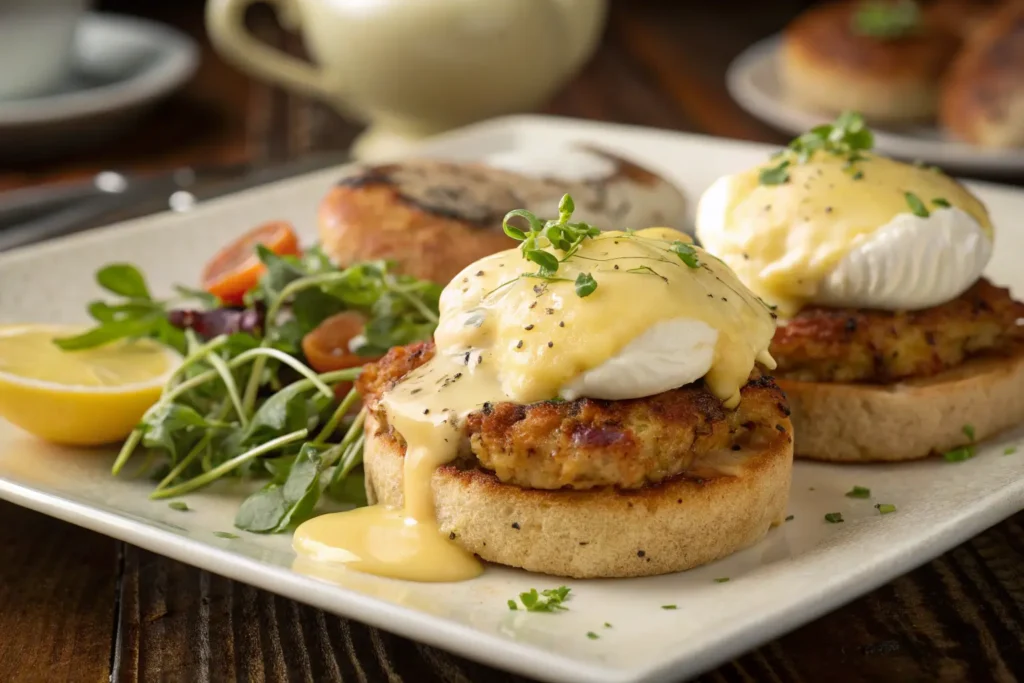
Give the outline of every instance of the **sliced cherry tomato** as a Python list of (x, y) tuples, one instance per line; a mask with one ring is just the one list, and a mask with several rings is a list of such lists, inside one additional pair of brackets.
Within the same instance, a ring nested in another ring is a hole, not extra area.
[(241, 304), (245, 294), (257, 284), (265, 269), (254, 251), (259, 243), (278, 255), (299, 255), (299, 240), (294, 228), (286, 221), (274, 221), (260, 225), (223, 248), (206, 264), (202, 276), (202, 287), (229, 305)]
[[(356, 367), (376, 359), (352, 353), (349, 348), (350, 341), (363, 332), (366, 320), (361, 314), (353, 311), (345, 311), (326, 318), (311, 332), (302, 339), (302, 349), (308, 363), (313, 369), (320, 373)], [(345, 382), (335, 386), (335, 394), (342, 399), (352, 388), (352, 383)]]

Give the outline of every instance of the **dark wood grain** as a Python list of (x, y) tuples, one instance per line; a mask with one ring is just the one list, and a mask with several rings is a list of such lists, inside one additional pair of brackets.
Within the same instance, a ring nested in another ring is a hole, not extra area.
[(0, 660), (0, 681), (95, 682), (107, 680), (110, 670), (111, 641), (114, 636), (114, 609), (117, 598), (117, 543), (113, 540), (5, 502), (0, 502)]
[[(519, 683), (522, 679), (5, 504), (0, 504), (4, 522), (0, 535), (0, 681), (122, 681), (339, 681), (363, 683), (477, 682)], [(822, 618), (701, 676), (699, 681), (804, 683), (1024, 681), (1024, 512), (992, 528), (940, 558)], [(617, 0), (600, 50), (582, 72), (544, 108), (548, 113), (778, 143), (786, 138), (743, 112), (728, 96), (723, 79), (728, 62), (747, 45), (778, 30), (807, 1), (743, 2), (684, 2), (669, 0)], [(202, 0), (173, 3), (103, 0), (103, 9), (143, 14), (179, 27), (203, 42), (203, 64), (194, 82), (109, 148), (54, 164), (0, 169), (0, 189), (78, 175), (113, 166), (164, 168), (181, 163), (278, 162), (320, 151), (346, 148), (361, 128), (321, 104), (254, 81), (220, 61), (202, 36)], [(300, 41), (279, 31), (267, 10), (249, 16), (253, 28), (268, 41), (301, 55)]]

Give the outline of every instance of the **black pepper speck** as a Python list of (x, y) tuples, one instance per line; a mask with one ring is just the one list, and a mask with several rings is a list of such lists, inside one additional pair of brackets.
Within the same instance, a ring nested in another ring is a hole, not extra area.
[(517, 349), (521, 349), (523, 346), (523, 341), (521, 340), (520, 339), (517, 343), (516, 347)]
[(638, 550), (637, 552), (637, 556), (641, 558), (643, 558), (645, 555), (646, 554), (644, 550)]
[(527, 331), (534, 329), (534, 324), (529, 324), (524, 327), (524, 329)]
[(512, 525), (511, 525), (513, 529), (519, 530), (520, 528), (520, 526), (518, 522), (513, 522)]

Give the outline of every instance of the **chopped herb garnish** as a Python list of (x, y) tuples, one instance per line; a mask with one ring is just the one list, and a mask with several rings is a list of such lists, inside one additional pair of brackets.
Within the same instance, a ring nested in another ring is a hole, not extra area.
[(975, 439), (975, 430), (973, 426), (974, 425), (966, 424), (961, 428), (964, 434), (972, 443)]
[(715, 578), (714, 581), (717, 583), (724, 583), (729, 581), (731, 579), (728, 577), (723, 577), (719, 578)]
[(218, 537), (226, 539), (236, 539), (240, 537), (233, 533), (221, 531), (214, 531), (213, 534)]
[(677, 240), (672, 243), (671, 248), (673, 252), (677, 254), (684, 264), (691, 268), (699, 268), (700, 262), (694, 245)]
[(917, 216), (922, 217), (927, 217), (931, 214), (925, 205), (918, 196), (910, 192), (905, 192), (904, 194), (907, 203), (912, 213)]
[(1016, 453), (1017, 452), (1017, 448), (1012, 446), (1005, 448), (1005, 449), (1003, 453), (1005, 455), (1011, 455)]
[(575, 290), (577, 295), (581, 298), (585, 298), (594, 292), (597, 287), (597, 283), (593, 276), (588, 273), (580, 273), (575, 280)]
[(841, 512), (834, 512), (832, 513), (826, 513), (824, 516), (825, 521), (829, 523), (840, 523), (844, 522)]
[(854, 180), (862, 179), (863, 173), (854, 165), (867, 158), (860, 152), (871, 150), (874, 144), (874, 136), (870, 129), (866, 127), (862, 116), (854, 112), (843, 112), (834, 122), (817, 126), (791, 141), (786, 149), (775, 154), (772, 158), (777, 160), (775, 164), (761, 169), (758, 181), (763, 185), (777, 185), (789, 182), (791, 165), (795, 163), (800, 164), (810, 161), (818, 151), (845, 158), (844, 169), (851, 173)]
[(960, 462), (968, 460), (975, 456), (975, 452), (972, 446), (969, 445), (956, 448), (944, 453), (943, 456), (947, 462)]
[(918, 30), (921, 24), (920, 10), (914, 0), (867, 0), (860, 3), (852, 17), (851, 28), (854, 33), (880, 39), (894, 39), (906, 36)]
[(595, 640), (599, 638), (598, 634), (594, 633), (596, 632), (589, 631), (586, 635), (588, 639)]
[[(527, 592), (520, 593), (519, 598), (525, 609), (532, 612), (552, 612), (569, 609), (561, 604), (567, 599), (571, 589), (565, 586), (554, 589), (546, 589), (539, 592), (535, 588)], [(518, 609), (514, 600), (507, 600), (510, 610)]]
[(661, 609), (666, 610), (675, 610), (677, 609), (677, 605), (673, 604), (668, 604), (670, 605), (663, 605), (662, 604)]
[(882, 515), (891, 513), (896, 511), (896, 506), (892, 504), (883, 503), (879, 504), (876, 504), (875, 507)]
[(788, 182), (789, 178), (789, 173), (788, 168), (790, 164), (790, 160), (782, 159), (776, 165), (762, 169), (759, 174), (759, 182), (763, 185), (779, 185)]
[(612, 624), (607, 622), (604, 623), (604, 628), (612, 628)]
[(942, 198), (932, 198), (932, 204), (937, 207), (942, 208), (951, 208), (951, 204), (946, 199)]
[(871, 494), (869, 489), (864, 487), (858, 486), (854, 486), (850, 491), (846, 493), (846, 497), (864, 499), (869, 498)]
[(178, 511), (188, 511), (189, 509), (188, 505), (184, 502), (180, 501), (174, 501), (168, 504), (168, 506), (170, 509)]

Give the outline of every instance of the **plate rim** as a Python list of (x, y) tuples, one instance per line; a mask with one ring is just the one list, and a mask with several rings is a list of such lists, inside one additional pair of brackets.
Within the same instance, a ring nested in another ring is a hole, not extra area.
[[(932, 527), (911, 546), (904, 543), (896, 561), (889, 560), (882, 570), (869, 566), (816, 602), (796, 601), (774, 611), (771, 622), (752, 622), (734, 634), (695, 654), (666, 658), (650, 668), (610, 668), (541, 649), (343, 588), (335, 591), (320, 607), (471, 659), (541, 679), (555, 681), (591, 681), (595, 683), (654, 683), (696, 674), (812, 620), (922, 564), (966, 540), (1024, 506), (1024, 479), (1008, 482), (978, 504), (964, 508), (962, 517)], [(202, 568), (310, 604), (311, 586), (322, 585), (318, 581), (225, 549), (219, 542), (186, 538), (125, 515), (100, 509), (79, 501), (20, 485), (0, 477), (0, 497), (24, 506)], [(673, 136), (679, 139), (739, 149), (765, 149), (767, 145), (643, 127), (534, 115), (520, 115), (491, 120), (453, 131), (426, 142), (421, 151), (512, 132), (517, 140), (544, 129), (569, 138), (584, 128), (592, 134), (609, 128), (652, 136)], [(78, 240), (100, 240), (117, 231), (145, 231), (151, 221), (173, 230), (173, 221), (193, 218), (166, 212), (0, 254), (0, 265), (58, 250), (72, 249)], [(268, 188), (317, 182), (349, 165), (344, 164), (223, 196), (202, 205), (242, 202)], [(978, 183), (1020, 195), (1021, 189), (993, 183)], [(356, 608), (338, 609), (341, 603), (355, 604)]]
[(0, 126), (13, 128), (61, 122), (124, 109), (156, 99), (175, 90), (194, 75), (199, 65), (199, 48), (197, 43), (175, 28), (143, 18), (107, 12), (87, 12), (82, 18), (76, 30), (76, 36), (84, 32), (113, 29), (121, 33), (132, 32), (145, 36), (152, 42), (159, 45), (161, 57), (129, 77), (83, 90), (53, 93), (31, 98), (0, 102)]
[[(743, 50), (728, 66), (725, 78), (726, 89), (734, 101), (747, 113), (781, 131), (795, 135), (802, 133), (813, 125), (831, 120), (829, 115), (801, 110), (782, 101), (775, 95), (758, 86), (752, 76), (757, 69), (766, 67), (765, 62), (775, 60), (780, 50), (783, 37), (780, 32), (760, 40)], [(905, 158), (915, 158), (951, 169), (1006, 175), (1024, 172), (1024, 149), (1010, 149), (992, 150), (950, 140), (930, 140), (898, 132), (875, 130), (876, 147), (882, 151)], [(776, 65), (767, 65), (774, 70)]]

